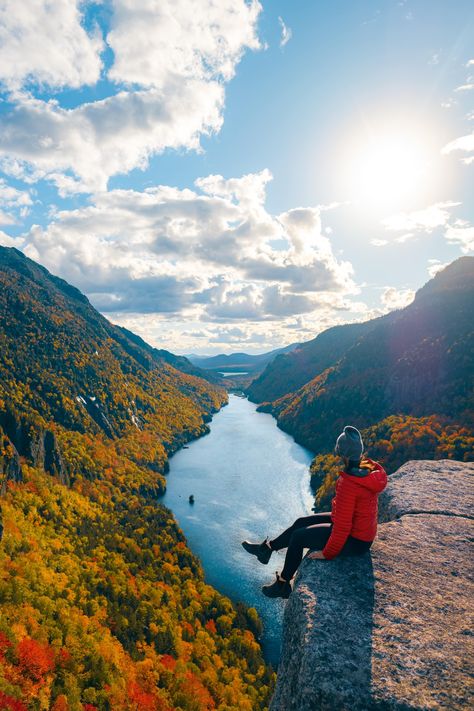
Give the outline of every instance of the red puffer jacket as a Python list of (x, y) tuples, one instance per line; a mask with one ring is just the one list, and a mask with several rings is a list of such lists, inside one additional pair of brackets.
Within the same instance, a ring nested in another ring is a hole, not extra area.
[(322, 552), (325, 558), (330, 559), (336, 557), (343, 547), (349, 535), (364, 541), (371, 541), (375, 538), (377, 529), (378, 501), (378, 495), (385, 487), (387, 483), (387, 474), (380, 464), (369, 459), (365, 459), (360, 462), (360, 467), (351, 473), (341, 472), (336, 484), (336, 494), (332, 501), (331, 519), (333, 524), (331, 534)]

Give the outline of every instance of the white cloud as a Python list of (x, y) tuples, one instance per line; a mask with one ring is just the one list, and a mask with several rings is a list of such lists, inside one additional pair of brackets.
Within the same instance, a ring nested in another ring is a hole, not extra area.
[(381, 247), (385, 246), (389, 244), (389, 241), (387, 240), (374, 238), (374, 239), (371, 240), (371, 244), (376, 247)]
[(27, 191), (17, 189), (10, 185), (4, 180), (0, 178), (0, 205), (15, 208), (21, 208), (30, 206), (33, 203), (29, 192)]
[(463, 253), (467, 253), (474, 250), (474, 226), (472, 226), (466, 221), (462, 220), (458, 220), (452, 225), (448, 226), (445, 235), (448, 242), (459, 245)]
[(411, 289), (398, 289), (394, 287), (386, 287), (381, 296), (381, 301), (385, 311), (389, 311), (403, 308), (413, 301), (415, 295), (415, 291)]
[[(23, 248), (26, 253), (83, 290), (100, 310), (110, 313), (180, 314), (189, 319), (225, 322), (243, 320), (264, 321), (308, 313), (320, 307), (327, 311), (340, 308), (343, 295), (356, 293), (350, 263), (336, 260), (327, 236), (322, 235), (319, 208), (297, 208), (275, 216), (265, 209), (265, 185), (271, 177), (268, 170), (226, 181), (222, 176), (210, 176), (195, 181), (200, 191), (160, 186), (142, 192), (119, 190), (98, 194), (88, 206), (73, 210), (57, 212), (47, 228), (34, 227), (24, 236)], [(280, 247), (271, 246), (276, 239)]]
[(0, 118), (0, 149), (1, 167), (7, 174), (33, 182), (43, 178), (54, 181), (62, 195), (75, 192), (93, 192), (106, 189), (108, 177), (146, 166), (151, 156), (170, 148), (200, 149), (200, 136), (219, 131), (222, 126), (225, 82), (231, 79), (244, 50), (260, 48), (255, 26), (262, 6), (256, 1), (234, 0), (203, 0), (197, 4), (187, 0), (149, 0), (143, 3), (114, 0), (111, 6), (111, 25), (106, 40), (115, 55), (107, 76), (115, 85), (115, 95), (67, 109), (53, 99), (46, 101), (33, 95), (31, 82), (74, 87), (96, 82), (99, 77), (102, 41), (97, 34), (91, 37), (83, 29), (77, 6), (72, 0), (53, 3), (39, 0), (13, 4), (8, 0), (6, 11), (0, 16), (5, 34), (9, 39), (4, 49), (3, 82), (13, 91), (9, 99), (13, 107)]
[[(164, 347), (176, 353), (196, 353), (208, 355), (231, 351), (240, 350), (250, 353), (261, 353), (300, 340), (312, 338), (320, 327), (318, 314), (318, 322), (312, 321), (306, 322), (303, 316), (286, 321), (273, 321), (270, 328), (267, 323), (216, 324), (184, 321), (175, 321), (171, 324), (156, 316), (149, 315), (133, 316), (122, 316), (118, 319), (121, 325), (137, 333), (150, 343), (160, 348)], [(332, 325), (329, 314), (324, 314), (323, 319), (325, 324)]]
[(129, 0), (115, 0), (111, 29), (106, 39), (116, 56), (108, 77), (117, 82), (159, 88), (163, 90), (170, 84), (189, 79), (209, 81), (219, 77), (226, 81), (232, 78), (237, 64), (246, 48), (258, 49), (260, 44), (255, 32), (256, 23), (261, 9), (260, 3), (254, 0), (247, 3), (243, 0), (201, 0), (197, 3), (190, 0), (149, 0), (136, 4)]
[(21, 248), (21, 243), (17, 239), (13, 238), (1, 230), (0, 231), (0, 246)]
[[(458, 153), (471, 154), (466, 156), (461, 156), (460, 161), (469, 166), (474, 160), (474, 132), (472, 133), (458, 137), (446, 144), (441, 150), (441, 154), (448, 155), (454, 152)], [(461, 103), (464, 95), (474, 89), (474, 76), (471, 74), (465, 77), (464, 82), (454, 89), (457, 94)], [(470, 59), (465, 66), (468, 68), (474, 66), (474, 60)], [(466, 117), (468, 121), (472, 119), (472, 113), (468, 113)], [(451, 99), (449, 103), (450, 107), (455, 102)]]
[[(442, 150), (442, 154), (449, 154), (453, 152), (458, 152), (458, 151), (466, 153), (474, 152), (474, 131), (473, 133), (460, 137), (452, 141), (444, 146)], [(462, 159), (466, 162), (471, 162), (471, 156), (466, 159)]]
[(433, 232), (436, 228), (444, 226), (447, 224), (450, 218), (450, 213), (449, 209), (460, 205), (461, 203), (457, 202), (447, 201), (448, 202), (437, 203), (421, 210), (408, 213), (402, 213), (388, 217), (382, 220), (382, 223), (387, 230), (392, 231), (406, 231), (410, 234), (403, 235), (401, 242), (413, 236), (409, 232), (422, 231), (429, 233)]
[(23, 95), (17, 99), (16, 107), (0, 118), (0, 156), (5, 157), (2, 166), (5, 172), (32, 182), (44, 177), (54, 181), (62, 193), (105, 190), (109, 176), (146, 166), (150, 156), (167, 148), (199, 148), (199, 136), (221, 128), (224, 93), (220, 83), (190, 80), (184, 86), (168, 87), (168, 94), (155, 90), (124, 92), (100, 101), (84, 104), (72, 110), (63, 109), (53, 101), (47, 102)]
[(382, 222), (387, 230), (403, 232), (408, 229), (413, 231), (397, 236), (396, 241), (402, 243), (414, 237), (416, 233), (422, 232), (430, 234), (436, 229), (444, 228), (444, 236), (449, 243), (459, 245), (463, 253), (474, 250), (474, 228), (468, 221), (460, 219), (452, 220), (450, 209), (462, 204), (458, 202), (445, 202), (435, 204), (425, 209), (409, 213), (404, 213), (385, 218)]
[(19, 190), (10, 185), (4, 180), (0, 178), (0, 224), (5, 225), (12, 225), (16, 223), (19, 217), (24, 217), (29, 213), (32, 200), (29, 192), (24, 190)]
[(97, 28), (89, 35), (82, 25), (81, 9), (88, 3), (71, 0), (20, 0), (2, 0), (0, 7), (0, 81), (9, 89), (18, 89), (27, 82), (35, 82), (53, 87), (67, 86), (76, 88), (86, 84), (93, 84), (99, 79), (102, 65), (100, 55), (104, 47), (101, 35)]
[(292, 37), (292, 30), (285, 23), (281, 17), (277, 17), (281, 28), (281, 32), (280, 47), (282, 48), (289, 42)]
[(441, 271), (447, 266), (448, 266), (449, 262), (443, 263), (437, 259), (428, 259), (428, 271), (430, 278), (433, 278), (437, 273)]
[(0, 225), (7, 226), (9, 226), (15, 224), (15, 220), (11, 213), (6, 212), (0, 209)]
[(395, 240), (398, 243), (404, 243), (408, 241), (414, 237), (416, 233), (412, 233), (408, 232), (403, 234), (396, 237)]

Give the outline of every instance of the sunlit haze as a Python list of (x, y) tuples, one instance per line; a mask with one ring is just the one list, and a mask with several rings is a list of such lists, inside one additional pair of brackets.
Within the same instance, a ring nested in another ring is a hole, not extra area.
[(360, 146), (354, 157), (351, 174), (353, 193), (356, 200), (361, 202), (364, 209), (387, 207), (397, 207), (406, 208), (413, 201), (419, 200), (426, 195), (429, 176), (428, 160), (421, 136), (386, 132), (382, 131), (373, 137), (367, 144)]

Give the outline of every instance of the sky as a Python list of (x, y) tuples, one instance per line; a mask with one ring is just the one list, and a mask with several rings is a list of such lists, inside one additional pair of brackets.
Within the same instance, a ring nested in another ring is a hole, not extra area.
[(471, 0), (145, 0), (76, 1), (72, 0), (0, 0), (0, 245), (15, 247), (82, 290), (107, 318), (134, 331), (153, 345), (181, 354), (258, 353), (311, 338), (334, 324), (365, 320), (410, 303), (416, 290), (442, 267), (474, 249), (474, 6)]

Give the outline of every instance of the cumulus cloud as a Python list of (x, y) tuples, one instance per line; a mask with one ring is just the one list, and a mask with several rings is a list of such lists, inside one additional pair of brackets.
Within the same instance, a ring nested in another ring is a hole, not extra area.
[(103, 42), (97, 29), (89, 35), (84, 29), (79, 9), (85, 5), (68, 0), (52, 4), (43, 0), (14, 4), (9, 0), (0, 17), (1, 30), (8, 39), (0, 52), (1, 80), (10, 91), (9, 108), (0, 119), (0, 149), (1, 167), (8, 174), (33, 182), (42, 178), (53, 180), (62, 195), (77, 192), (92, 192), (106, 189), (108, 177), (146, 166), (150, 157), (168, 148), (199, 149), (201, 136), (219, 131), (222, 124), (225, 84), (233, 75), (244, 50), (260, 48), (255, 26), (262, 6), (256, 1), (234, 0), (192, 2), (188, 0), (150, 0), (142, 4), (118, 0), (112, 1), (110, 25), (105, 40), (113, 52), (113, 61), (108, 70), (109, 96), (93, 102), (83, 102), (73, 108), (65, 108), (53, 99), (47, 101), (35, 94), (33, 84), (40, 85), (77, 87), (96, 82), (100, 76)]
[(29, 212), (32, 201), (29, 191), (20, 190), (10, 185), (4, 180), (0, 178), (0, 225), (12, 225), (16, 223), (19, 217), (25, 217)]
[(114, 0), (111, 29), (106, 40), (114, 52), (115, 61), (108, 75), (115, 82), (162, 88), (175, 82), (176, 78), (210, 80), (219, 77), (227, 81), (234, 75), (235, 67), (246, 48), (257, 49), (261, 46), (254, 30), (262, 6), (255, 0), (247, 3), (243, 0), (221, 0), (217, 3), (210, 0), (202, 0), (197, 3), (190, 0), (149, 0), (143, 3), (133, 3), (128, 0)]
[(1, 230), (0, 231), (0, 246), (9, 247), (14, 247), (18, 248), (22, 245), (21, 244), (17, 239), (13, 238)]
[(387, 230), (394, 231), (408, 231), (408, 234), (404, 235), (403, 241), (405, 241), (414, 235), (412, 233), (421, 231), (429, 233), (433, 232), (435, 229), (446, 225), (450, 218), (450, 209), (459, 205), (462, 203), (448, 201), (434, 204), (424, 209), (408, 213), (402, 213), (388, 217), (382, 220), (382, 223)]
[(30, 206), (33, 203), (29, 192), (24, 190), (20, 190), (8, 184), (4, 179), (0, 179), (0, 205), (9, 207), (10, 208), (21, 208)]
[(403, 308), (413, 301), (415, 295), (415, 291), (411, 289), (398, 289), (394, 287), (386, 287), (381, 296), (381, 301), (385, 311), (389, 311)]
[(35, 225), (23, 238), (23, 249), (27, 255), (39, 261), (86, 292), (97, 307), (106, 313), (181, 314), (197, 320), (226, 322), (246, 320), (262, 321), (309, 313), (321, 306), (326, 309), (339, 308), (342, 296), (356, 292), (350, 263), (335, 259), (328, 237), (322, 234), (319, 208), (298, 208), (274, 216), (265, 209), (265, 185), (271, 177), (267, 170), (262, 172), (228, 180), (214, 175), (196, 180), (196, 190), (157, 186), (144, 191), (116, 190), (98, 194), (88, 205), (77, 209), (57, 212), (46, 229)]
[(104, 46), (100, 31), (96, 26), (91, 33), (86, 32), (82, 23), (81, 6), (88, 4), (73, 0), (57, 0), (53, 3), (48, 0), (3, 0), (0, 6), (0, 82), (9, 90), (18, 89), (26, 83), (36, 82), (54, 87), (70, 86), (74, 88), (95, 83), (99, 79), (102, 65), (100, 56)]
[[(444, 229), (444, 236), (449, 243), (460, 246), (462, 252), (466, 253), (474, 249), (474, 228), (468, 221), (460, 219), (452, 220), (451, 209), (462, 204), (458, 202), (445, 202), (435, 204), (425, 209), (409, 213), (403, 213), (386, 218), (381, 222), (387, 230), (405, 233), (396, 237), (396, 242), (402, 243), (408, 241), (418, 233), (423, 232), (429, 234), (438, 229)], [(410, 229), (412, 232), (403, 232)]]
[[(474, 152), (474, 131), (473, 133), (460, 137), (450, 142), (443, 147), (442, 152), (444, 154), (449, 154), (453, 152), (472, 153)], [(462, 158), (461, 161), (467, 164), (471, 163), (474, 157), (468, 156)]]
[(428, 259), (428, 271), (430, 278), (433, 278), (437, 273), (441, 271), (447, 266), (448, 266), (449, 262), (443, 263), (437, 259)]
[(204, 87), (201, 81), (190, 81), (174, 90), (169, 86), (166, 95), (158, 90), (123, 92), (103, 100), (84, 104), (72, 110), (62, 109), (56, 102), (39, 100), (25, 94), (18, 96), (15, 105), (0, 118), (0, 154), (4, 171), (30, 182), (46, 177), (56, 183), (62, 194), (105, 190), (109, 176), (146, 166), (151, 155), (167, 148), (198, 148), (200, 135), (219, 130), (222, 122), (223, 88), (218, 82), (209, 82)]
[(453, 225), (448, 226), (445, 235), (448, 242), (453, 243), (460, 246), (462, 252), (467, 253), (474, 250), (474, 226), (471, 226), (470, 223), (464, 220), (456, 220)]

